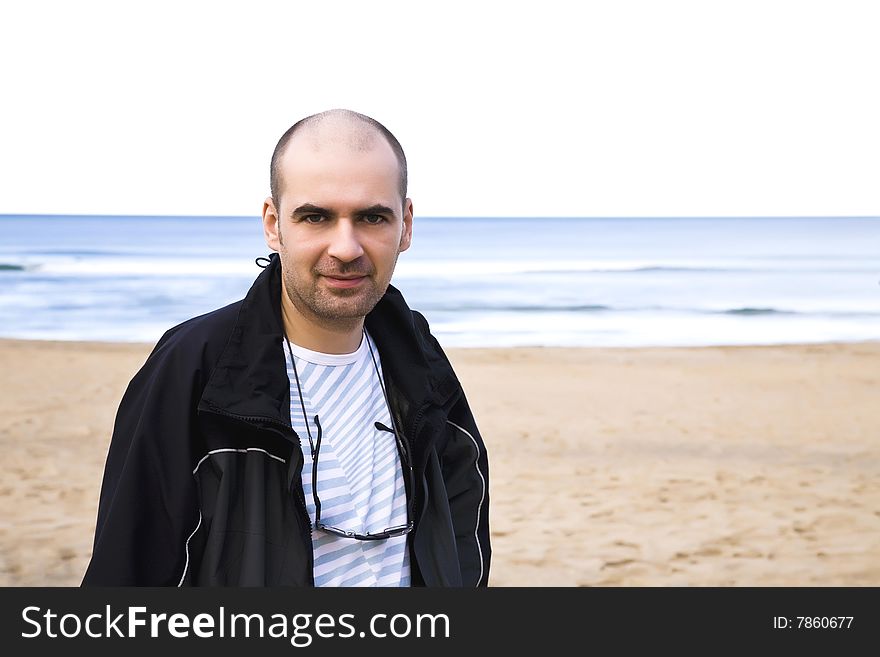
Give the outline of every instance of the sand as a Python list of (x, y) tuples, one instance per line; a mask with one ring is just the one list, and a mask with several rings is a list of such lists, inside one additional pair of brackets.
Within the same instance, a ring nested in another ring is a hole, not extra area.
[[(752, 347), (601, 349), (459, 349), (448, 351), (467, 393), (489, 451), (493, 557), (490, 585), (500, 586), (880, 586), (880, 342), (867, 343)], [(0, 445), (4, 454), (0, 493), (0, 586), (78, 586), (89, 558), (102, 470), (116, 408), (128, 381), (147, 356), (151, 345), (0, 340)]]

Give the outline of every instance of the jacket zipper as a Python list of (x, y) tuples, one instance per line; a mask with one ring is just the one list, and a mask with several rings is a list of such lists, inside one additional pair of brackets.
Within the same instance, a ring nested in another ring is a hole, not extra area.
[[(280, 429), (273, 429), (283, 437), (289, 440), (285, 432), (289, 431), (296, 435), (291, 427), (268, 417), (258, 416), (242, 416), (212, 407), (205, 409), (209, 412), (224, 416), (247, 423), (258, 428), (262, 428), (257, 423), (264, 423)], [(313, 540), (313, 526), (305, 503), (304, 494), (301, 486), (293, 486), (295, 493), (294, 497), (297, 502), (309, 528), (308, 547), (306, 551), (308, 555), (308, 576), (314, 587)], [(297, 442), (295, 449), (301, 449)]]
[[(424, 465), (421, 466), (422, 474), (418, 481), (413, 476), (413, 486), (414, 490), (410, 492), (413, 496), (413, 507), (416, 517), (412, 519), (415, 523), (421, 517), (420, 506), (417, 502), (421, 502), (417, 493), (420, 489), (419, 484), (424, 477)], [(409, 435), (416, 439), (425, 414), (430, 406), (430, 404), (424, 404), (417, 412), (411, 424), (411, 432)], [(409, 451), (411, 465), (415, 469), (416, 465), (411, 444), (405, 433), (403, 437)]]

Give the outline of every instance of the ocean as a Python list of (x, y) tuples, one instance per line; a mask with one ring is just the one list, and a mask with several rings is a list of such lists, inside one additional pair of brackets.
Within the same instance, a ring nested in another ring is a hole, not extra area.
[[(412, 249), (401, 254), (392, 283), (403, 292), (411, 306), (423, 312), (444, 347), (549, 346), (681, 346), (803, 343), (880, 339), (880, 217), (743, 218), (415, 218)], [(172, 325), (240, 299), (260, 270), (253, 260), (268, 254), (259, 217), (31, 216), (0, 216), (0, 337), (40, 339), (155, 342)]]

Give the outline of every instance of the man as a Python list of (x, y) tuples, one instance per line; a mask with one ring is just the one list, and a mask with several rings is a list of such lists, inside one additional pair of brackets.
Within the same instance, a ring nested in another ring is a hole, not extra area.
[(406, 194), (406, 159), (397, 139), (374, 119), (346, 110), (333, 110), (299, 120), (279, 140), (271, 163), (271, 196), (263, 202), (263, 228), (268, 247), (275, 252), (242, 301), (190, 320), (166, 332), (130, 384), (120, 404), (103, 478), (93, 553), (83, 585), (392, 586), (486, 586), (489, 572), (488, 478), (485, 448), (454, 370), (420, 314), (409, 309), (399, 291), (389, 284), (399, 253), (410, 247), (414, 206)]

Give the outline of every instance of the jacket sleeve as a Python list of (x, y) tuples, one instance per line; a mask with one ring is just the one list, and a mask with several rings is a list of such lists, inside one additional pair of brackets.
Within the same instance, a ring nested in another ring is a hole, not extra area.
[(82, 582), (82, 586), (177, 586), (182, 582), (189, 558), (187, 542), (200, 522), (196, 488), (192, 472), (192, 442), (197, 433), (196, 408), (199, 373), (184, 365), (166, 340), (166, 334), (128, 386), (118, 409), (102, 482), (92, 556)]
[[(448, 497), (450, 512), (454, 530), (463, 586), (487, 586), (491, 556), (489, 521), (489, 479), (487, 451), (463, 390), (447, 419), (447, 439), (440, 455), (441, 468)], [(449, 363), (448, 359), (437, 341), (433, 339), (434, 345)]]

